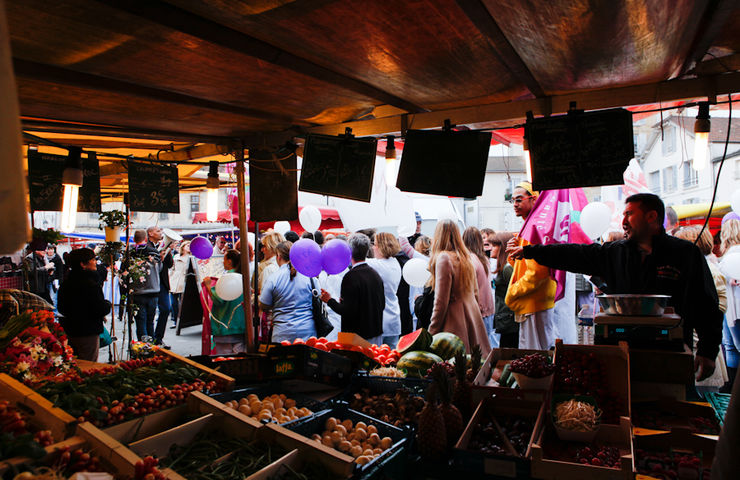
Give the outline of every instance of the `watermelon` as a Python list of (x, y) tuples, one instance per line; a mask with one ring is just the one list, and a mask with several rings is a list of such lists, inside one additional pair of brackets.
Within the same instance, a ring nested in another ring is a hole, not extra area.
[(432, 342), (432, 336), (424, 327), (401, 337), (397, 345), (396, 350), (402, 355), (409, 352), (416, 351), (428, 351), (429, 348)]
[(448, 332), (440, 332), (433, 336), (431, 345), (428, 350), (445, 360), (455, 357), (458, 352), (465, 353), (465, 347), (464, 343), (460, 338), (453, 334)]
[(396, 366), (396, 368), (406, 371), (407, 376), (424, 377), (431, 366), (435, 364), (443, 361), (440, 357), (432, 353), (423, 351), (413, 351), (407, 353), (401, 357)]

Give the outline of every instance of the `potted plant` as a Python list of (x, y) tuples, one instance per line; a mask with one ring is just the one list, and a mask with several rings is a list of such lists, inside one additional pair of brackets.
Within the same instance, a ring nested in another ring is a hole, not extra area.
[(65, 238), (61, 233), (51, 228), (46, 230), (35, 228), (33, 228), (32, 235), (32, 240), (29, 244), (29, 249), (34, 251), (45, 250), (48, 244), (56, 244)]
[(105, 238), (106, 242), (119, 242), (121, 230), (126, 224), (126, 216), (124, 212), (119, 210), (112, 210), (103, 212), (99, 214), (100, 228), (105, 230)]
[(103, 259), (108, 261), (112, 266), (117, 259), (119, 254), (124, 248), (124, 244), (121, 242), (115, 241), (117, 242), (107, 242), (99, 249), (98, 256)]

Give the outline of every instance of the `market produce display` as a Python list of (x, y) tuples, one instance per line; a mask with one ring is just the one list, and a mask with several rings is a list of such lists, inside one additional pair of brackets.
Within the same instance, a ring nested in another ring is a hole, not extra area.
[(398, 352), (402, 355), (412, 351), (428, 351), (433, 339), (432, 335), (424, 328), (421, 328), (417, 330), (401, 337), (400, 338), (396, 347)]
[(497, 418), (487, 413), (475, 426), (467, 450), (479, 451), (488, 455), (514, 455), (507, 447), (504, 436), (519, 456), (525, 456), (534, 427), (534, 422), (530, 418), (513, 415), (502, 415)]
[(710, 480), (712, 471), (708, 468), (703, 468), (701, 458), (695, 454), (674, 452), (658, 452), (648, 451), (641, 449), (636, 449), (635, 454), (635, 465), (637, 473), (659, 479), (682, 480)]
[(465, 425), (460, 410), (455, 406), (451, 404), (452, 390), (452, 383), (449, 376), (444, 370), (437, 370), (434, 379), (441, 403), (440, 410), (444, 420), (448, 448), (452, 448), (456, 444), (458, 439), (462, 433)]
[(53, 444), (54, 440), (51, 431), (34, 429), (30, 424), (27, 415), (6, 400), (0, 400), (0, 460), (20, 456), (39, 458), (45, 454), (44, 447)]
[(233, 400), (225, 402), (226, 406), (254, 419), (282, 424), (308, 416), (314, 413), (306, 407), (298, 408), (294, 399), (289, 398), (284, 394), (274, 394), (261, 399), (255, 394), (250, 394), (238, 400)]
[(690, 417), (682, 416), (668, 409), (661, 408), (657, 405), (638, 405), (633, 407), (632, 418), (635, 427), (658, 430), (670, 431), (674, 427), (688, 427), (694, 433), (713, 435), (718, 435), (720, 432), (720, 427), (716, 418), (712, 417), (692, 416)]
[(417, 441), (418, 449), (424, 459), (436, 459), (443, 458), (447, 453), (447, 438), (445, 426), (445, 420), (441, 410), (437, 403), (438, 395), (436, 384), (431, 384), (428, 389), (426, 396), (426, 402), (419, 416), (417, 432)]
[(63, 376), (39, 383), (35, 387), (36, 391), (60, 408), (82, 421), (89, 421), (97, 426), (110, 425), (183, 403), (190, 391), (217, 391), (220, 387), (216, 381), (208, 380), (206, 373), (191, 366), (163, 356), (157, 356), (147, 359), (138, 359), (83, 373), (71, 372)]
[(586, 402), (571, 399), (557, 404), (555, 408), (554, 417), (555, 426), (568, 430), (583, 432), (590, 432), (596, 429), (599, 425), (600, 411), (594, 406)]
[(399, 389), (395, 393), (371, 394), (370, 390), (366, 388), (353, 395), (348, 406), (354, 410), (360, 411), (367, 415), (398, 427), (406, 425), (414, 425), (418, 424), (419, 417), (424, 404), (423, 398), (412, 394), (404, 389)]
[(321, 465), (317, 463), (307, 463), (300, 466), (300, 468), (293, 468), (287, 464), (282, 464), (278, 470), (274, 475), (270, 476), (268, 480), (326, 480), (332, 478), (332, 475)]
[(241, 480), (269, 465), (285, 454), (285, 450), (279, 447), (256, 441), (252, 441), (241, 438), (224, 438), (216, 432), (199, 434), (193, 441), (185, 445), (176, 444), (171, 447), (166, 457), (161, 460), (161, 466), (174, 470), (181, 476), (191, 480), (213, 480), (217, 478), (225, 480)]
[(299, 338), (291, 342), (286, 340), (281, 342), (281, 346), (304, 345), (328, 352), (337, 351), (350, 351), (362, 353), (372, 360), (381, 365), (389, 365), (395, 363), (399, 360), (400, 356), (399, 352), (386, 345), (372, 345), (368, 347), (364, 347), (357, 345), (347, 345), (337, 342), (331, 342), (324, 338), (311, 337), (305, 341)]
[(621, 455), (619, 449), (611, 446), (586, 446), (576, 451), (576, 460), (582, 464), (615, 468), (619, 467)]
[(369, 372), (369, 375), (376, 376), (381, 376), (399, 378), (405, 378), (406, 376), (405, 372), (400, 370), (395, 367), (380, 367), (374, 369)]
[(464, 353), (459, 352), (455, 358), (455, 364), (456, 382), (452, 398), (452, 402), (458, 409), (466, 422), (471, 418), (473, 409), (472, 390), (472, 381), (475, 377), (480, 369), (482, 353), (479, 345), (472, 346), (471, 361), (471, 368), (467, 369), (467, 364)]
[(510, 369), (511, 372), (521, 374), (533, 378), (542, 378), (550, 375), (555, 372), (555, 365), (551, 362), (550, 358), (540, 354), (528, 354), (521, 358), (516, 359), (509, 363)]
[(389, 437), (380, 437), (377, 426), (363, 422), (353, 423), (350, 419), (341, 420), (334, 417), (329, 417), (324, 424), (324, 431), (320, 434), (314, 434), (311, 438), (320, 443), (352, 456), (357, 464), (362, 465), (367, 464), (393, 446), (393, 440)]
[(396, 366), (400, 370), (405, 371), (407, 376), (424, 377), (429, 369), (435, 364), (444, 361), (440, 357), (430, 352), (420, 351), (412, 351), (403, 355), (399, 360)]
[(459, 353), (465, 353), (465, 346), (463, 340), (451, 333), (445, 332), (436, 333), (432, 338), (432, 342), (429, 347), (429, 351), (437, 355), (444, 360), (448, 360), (454, 357)]

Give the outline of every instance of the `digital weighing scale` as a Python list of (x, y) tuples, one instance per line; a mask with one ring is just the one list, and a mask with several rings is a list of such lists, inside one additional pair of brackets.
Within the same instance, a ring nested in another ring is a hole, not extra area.
[(667, 307), (662, 316), (634, 316), (606, 314), (602, 311), (595, 316), (594, 320), (595, 326), (594, 341), (595, 345), (616, 345), (620, 341), (626, 341), (631, 348), (638, 348), (657, 349), (683, 352), (684, 347), (682, 319), (677, 315), (672, 307)]

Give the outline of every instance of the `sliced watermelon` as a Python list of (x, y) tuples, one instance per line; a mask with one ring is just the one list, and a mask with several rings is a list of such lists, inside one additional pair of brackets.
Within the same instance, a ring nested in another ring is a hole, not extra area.
[(424, 327), (401, 337), (397, 345), (396, 350), (402, 355), (408, 352), (415, 351), (428, 351), (429, 348), (432, 342), (432, 336)]

